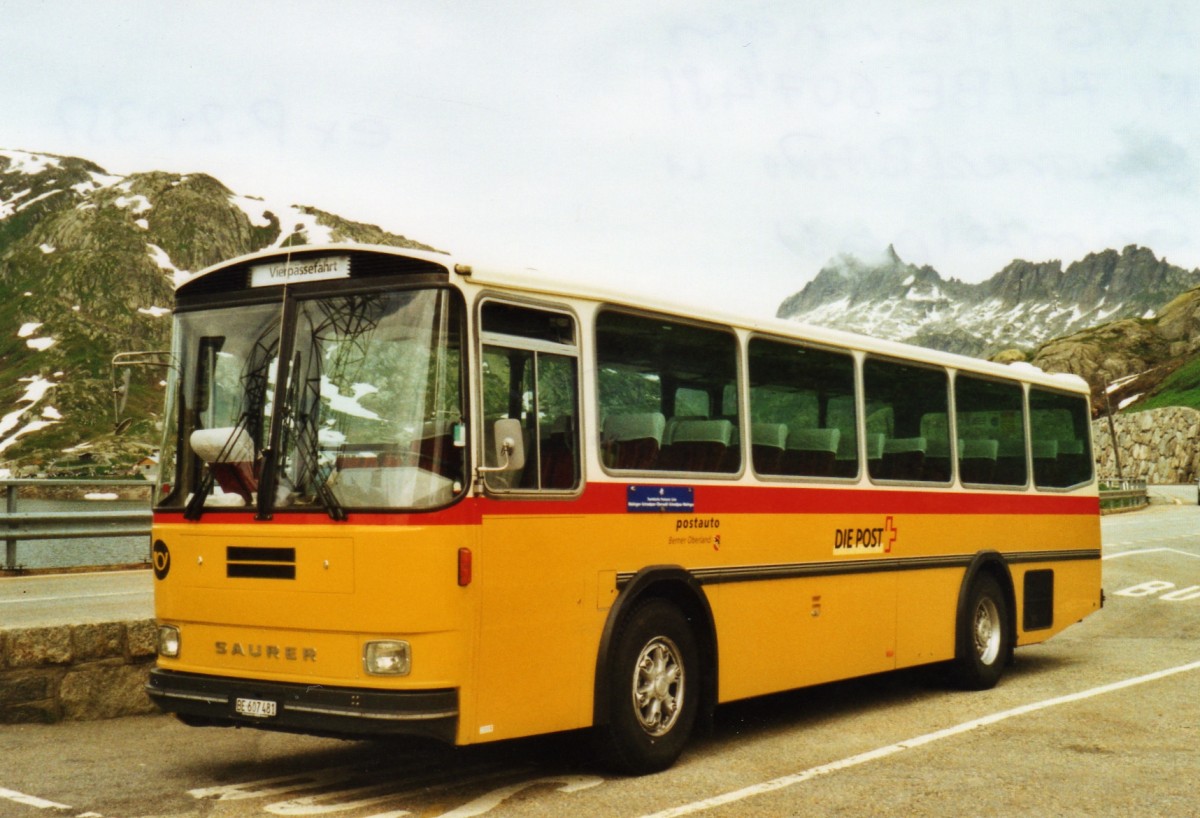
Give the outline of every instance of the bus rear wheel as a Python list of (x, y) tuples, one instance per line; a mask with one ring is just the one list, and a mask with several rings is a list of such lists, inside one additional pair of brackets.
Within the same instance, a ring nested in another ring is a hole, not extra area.
[(952, 668), (955, 681), (961, 689), (982, 690), (991, 688), (1000, 680), (1011, 652), (1012, 638), (1007, 600), (1001, 587), (994, 577), (982, 573), (972, 582), (967, 603), (958, 626), (958, 640), (955, 659)]
[(638, 607), (626, 621), (617, 639), (606, 687), (605, 720), (597, 732), (600, 753), (606, 762), (617, 771), (628, 774), (646, 774), (666, 769), (678, 759), (690, 735), (697, 715), (700, 690), (696, 639), (686, 619), (675, 606), (661, 599), (651, 599)]

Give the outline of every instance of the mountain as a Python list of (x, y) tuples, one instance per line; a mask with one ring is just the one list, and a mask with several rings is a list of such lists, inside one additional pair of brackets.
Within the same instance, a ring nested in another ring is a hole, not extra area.
[(1119, 253), (1111, 249), (1089, 255), (1063, 268), (1061, 261), (1034, 262), (1015, 260), (983, 283), (974, 284), (943, 278), (934, 268), (905, 263), (891, 246), (879, 260), (867, 261), (844, 255), (825, 266), (803, 289), (781, 302), (777, 316), (970, 355), (988, 357), (1013, 347), (1032, 349), (1058, 337), (1112, 320), (1153, 317), (1157, 311), (1183, 291), (1200, 284), (1200, 270), (1188, 271), (1157, 258), (1150, 249), (1129, 245)]
[(271, 247), (306, 243), (356, 241), (432, 250), (429, 246), (307, 206), (284, 204), (236, 194), (210, 175), (152, 172), (116, 175), (85, 159), (0, 149), (0, 466), (12, 472), (62, 473), (122, 470), (153, 450), (159, 443), (158, 419), (163, 401), (160, 372), (137, 371), (130, 381), (124, 415), (134, 420), (117, 431), (111, 359), (116, 352), (168, 349), (174, 282), (223, 259)]
[(1031, 357), (1031, 363), (1047, 371), (1073, 373), (1084, 377), (1092, 386), (1097, 409), (1106, 407), (1106, 397), (1114, 411), (1122, 409), (1139, 410), (1170, 406), (1200, 407), (1200, 286), (1179, 295), (1162, 307), (1154, 317), (1123, 319), (1088, 328), (1048, 342), (1037, 349)]

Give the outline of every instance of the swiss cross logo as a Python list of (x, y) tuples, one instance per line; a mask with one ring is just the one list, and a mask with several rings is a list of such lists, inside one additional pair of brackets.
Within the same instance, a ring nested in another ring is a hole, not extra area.
[(886, 544), (884, 549), (885, 553), (891, 553), (898, 536), (898, 529), (894, 526), (893, 516), (887, 516), (885, 522), (885, 528)]

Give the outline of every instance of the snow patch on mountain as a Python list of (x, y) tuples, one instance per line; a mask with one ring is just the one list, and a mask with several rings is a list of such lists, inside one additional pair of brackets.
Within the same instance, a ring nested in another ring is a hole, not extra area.
[(119, 196), (114, 201), (115, 206), (122, 209), (128, 209), (135, 214), (140, 214), (149, 211), (152, 207), (149, 199), (145, 195), (139, 194), (128, 196)]
[(778, 317), (972, 355), (989, 356), (1010, 347), (1029, 348), (1097, 324), (1122, 318), (1149, 317), (1178, 294), (1200, 283), (1200, 270), (1186, 271), (1155, 257), (1150, 250), (1132, 245), (1120, 252), (1109, 250), (1087, 256), (1064, 269), (1060, 261), (1034, 263), (1016, 260), (986, 281), (974, 285), (941, 276), (934, 268), (905, 263), (891, 246), (878, 261), (868, 262), (845, 254), (831, 260), (803, 289), (781, 302)]
[(168, 254), (160, 247), (154, 244), (147, 244), (147, 251), (156, 265), (165, 272), (170, 273), (173, 277), (181, 272), (172, 262)]
[(57, 168), (61, 166), (60, 160), (55, 157), (16, 150), (0, 149), (0, 157), (7, 158), (10, 163), (7, 169), (10, 172), (17, 172), (29, 175), (37, 175), (49, 168)]
[(253, 226), (266, 228), (272, 224), (268, 214), (273, 214), (278, 221), (280, 228), (280, 237), (270, 246), (274, 248), (281, 247), (294, 233), (305, 233), (308, 243), (313, 244), (333, 243), (333, 233), (332, 228), (317, 223), (317, 216), (293, 205), (278, 201), (272, 201), (262, 198), (230, 194), (229, 201), (243, 211)]
[(61, 421), (62, 417), (54, 407), (47, 406), (43, 410), (39, 419), (26, 421), (22, 426), (22, 421), (29, 415), (34, 407), (43, 400), (48, 390), (57, 384), (40, 376), (19, 379), (28, 384), (22, 397), (18, 399), (17, 404), (27, 404), (16, 409), (0, 418), (0, 436), (8, 435), (0, 441), (0, 452), (4, 451), (15, 443), (21, 437)]

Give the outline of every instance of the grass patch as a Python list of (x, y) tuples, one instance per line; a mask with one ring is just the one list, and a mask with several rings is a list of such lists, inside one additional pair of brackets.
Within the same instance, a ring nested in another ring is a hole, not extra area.
[(1136, 411), (1174, 406), (1181, 406), (1200, 409), (1200, 357), (1196, 357), (1179, 367), (1162, 382), (1154, 393), (1136, 404)]

